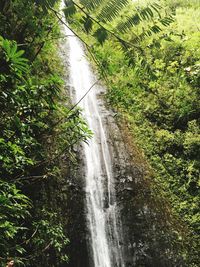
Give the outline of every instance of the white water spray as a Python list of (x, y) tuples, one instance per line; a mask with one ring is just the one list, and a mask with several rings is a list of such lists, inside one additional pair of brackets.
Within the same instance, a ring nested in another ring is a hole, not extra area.
[[(95, 77), (86, 58), (82, 44), (65, 25), (64, 29), (65, 34), (71, 36), (68, 37), (69, 55), (68, 64), (69, 62), (69, 73), (70, 83), (72, 90), (72, 99), (75, 104), (81, 99), (79, 106), (82, 108), (84, 116), (88, 124), (88, 126), (94, 134), (88, 144), (83, 144), (83, 154), (85, 165), (86, 202), (87, 218), (91, 244), (93, 267), (124, 267), (124, 263), (120, 243), (121, 242), (120, 223), (116, 202), (114, 180), (112, 166), (113, 165), (105, 129), (101, 115), (102, 111), (102, 107), (100, 107), (100, 101), (98, 98), (101, 87), (96, 85), (87, 93), (88, 89), (95, 83)], [(82, 98), (86, 93), (86, 96), (82, 99)]]

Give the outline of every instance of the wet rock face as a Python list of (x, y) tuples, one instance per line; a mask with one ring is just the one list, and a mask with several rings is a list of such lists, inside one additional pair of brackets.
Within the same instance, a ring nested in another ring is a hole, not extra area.
[(173, 227), (170, 220), (170, 215), (167, 210), (167, 207), (163, 200), (153, 194), (153, 187), (150, 181), (151, 178), (145, 162), (138, 153), (139, 153), (136, 147), (132, 147), (126, 130), (121, 131), (116, 125), (112, 118), (107, 117), (107, 126), (109, 130), (109, 135), (111, 142), (111, 146), (113, 150), (113, 159), (114, 165), (113, 167), (115, 178), (118, 205), (120, 206), (123, 236), (123, 247), (125, 262), (125, 266), (138, 267), (162, 267), (185, 266), (183, 261), (179, 254), (180, 247), (177, 242), (177, 238), (174, 234)]
[[(68, 199), (66, 203), (66, 215), (68, 218), (68, 223), (66, 227), (66, 231), (69, 238), (70, 242), (67, 253), (69, 257), (69, 263), (65, 266), (74, 267), (78, 267), (89, 266), (89, 259), (87, 245), (87, 231), (86, 220), (85, 203), (84, 180), (82, 169), (83, 168), (82, 161), (76, 156), (79, 163), (77, 167), (72, 166), (70, 171), (70, 175), (66, 178), (67, 190)], [(77, 155), (79, 154), (78, 151)]]
[[(138, 161), (136, 153), (130, 151), (131, 149), (127, 141), (127, 135), (124, 139), (125, 133), (121, 131), (114, 120), (112, 112), (102, 110), (102, 114), (109, 138), (110, 148), (113, 160), (113, 168), (115, 180), (117, 203), (119, 207), (121, 220), (120, 226), (122, 239), (121, 246), (123, 251), (125, 262), (125, 267), (165, 267), (184, 266), (184, 264), (179, 256), (178, 249), (173, 232), (169, 224), (169, 219), (163, 205), (162, 201), (154, 198), (152, 192), (151, 187), (146, 178), (148, 172), (144, 164)], [(93, 267), (89, 260), (90, 256), (89, 235), (87, 227), (85, 205), (85, 201), (83, 165), (79, 165), (79, 169), (75, 175), (71, 177), (71, 186), (69, 180), (70, 198), (69, 207), (68, 211), (70, 215), (70, 222), (68, 231), (71, 242), (69, 251), (70, 261), (68, 266), (73, 267)]]
[[(117, 127), (116, 118), (114, 113), (105, 108), (103, 97), (104, 93), (103, 87), (100, 87), (98, 102), (101, 112), (102, 121), (106, 131), (110, 152), (112, 156), (113, 172), (116, 191), (116, 201), (119, 208), (119, 212), (118, 216), (122, 219), (118, 221), (118, 229), (120, 229), (121, 241), (120, 245), (122, 248), (125, 267), (162, 267), (185, 266), (179, 257), (177, 245), (170, 223), (169, 219), (162, 201), (157, 198), (152, 193), (152, 189), (151, 185), (146, 178), (149, 174), (144, 160), (138, 160), (141, 155), (137, 152), (137, 148), (132, 146), (132, 140), (129, 140), (128, 134), (123, 127)], [(66, 216), (68, 216), (67, 232), (70, 240), (68, 255), (69, 255), (69, 262), (66, 266), (75, 267), (94, 267), (90, 259), (91, 250), (87, 222), (87, 217), (85, 205), (86, 199), (84, 169), (83, 162), (81, 159), (80, 147), (77, 157), (80, 164), (76, 170), (71, 170), (71, 174), (66, 178), (67, 190)], [(67, 57), (67, 47), (65, 46), (61, 56), (66, 69), (68, 68)], [(68, 74), (65, 75), (66, 84), (68, 84)], [(105, 199), (105, 209), (107, 208)]]

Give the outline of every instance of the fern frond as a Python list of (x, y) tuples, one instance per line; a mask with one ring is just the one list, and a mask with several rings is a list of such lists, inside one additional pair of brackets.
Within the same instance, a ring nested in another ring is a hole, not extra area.
[(94, 0), (90, 1), (86, 0), (80, 0), (80, 4), (84, 6), (88, 11), (92, 11), (96, 9), (98, 7), (105, 2), (107, 1), (103, 0)]
[(149, 37), (153, 35), (154, 34), (158, 33), (162, 31), (162, 28), (159, 26), (161, 25), (155, 24), (151, 26), (150, 26), (147, 28), (140, 34), (132, 39), (132, 42), (135, 43), (139, 43), (144, 40), (145, 40), (146, 37)]
[(112, 1), (107, 1), (107, 3), (102, 9), (99, 13), (97, 17), (98, 20), (104, 22), (108, 21), (110, 22), (118, 16), (123, 8), (127, 6), (129, 2), (129, 0), (110, 0)]
[(73, 16), (77, 11), (75, 6), (72, 0), (65, 0), (65, 4), (66, 8), (64, 8), (64, 13), (66, 17), (67, 18)]
[[(130, 47), (134, 47), (135, 50), (139, 49), (138, 43), (139, 43), (147, 37), (162, 31), (162, 26), (168, 26), (173, 20), (172, 16), (167, 17), (163, 17), (163, 12), (161, 12), (162, 7), (156, 3), (152, 3), (142, 7), (135, 7), (130, 0), (78, 0), (80, 1), (72, 0), (66, 0), (66, 5), (68, 2), (68, 9), (69, 7), (73, 10), (69, 12), (69, 16), (73, 16), (73, 13), (79, 12), (80, 16), (79, 23), (80, 21), (81, 30), (84, 29), (87, 34), (91, 32), (91, 33), (97, 40), (101, 44), (103, 44), (109, 36), (113, 36), (121, 45), (123, 49), (130, 52)], [(134, 28), (132, 27), (138, 26), (140, 23), (141, 25), (138, 29), (141, 31), (142, 28), (144, 30), (138, 36), (134, 30), (132, 31), (131, 36), (131, 40), (126, 40), (122, 38), (123, 34)], [(123, 21), (116, 18), (121, 16), (126, 19)], [(113, 24), (115, 26), (118, 20), (120, 22), (113, 29)], [(128, 14), (133, 14), (129, 16), (125, 16), (128, 9)], [(131, 12), (131, 8), (133, 9)], [(143, 24), (141, 23), (146, 22)]]
[(125, 21), (118, 24), (117, 27), (116, 27), (119, 32), (124, 33), (128, 32), (132, 27), (137, 26), (141, 23), (141, 22), (151, 20), (154, 16), (155, 10), (156, 8), (156, 12), (158, 12), (160, 7), (156, 4), (152, 4), (148, 6), (141, 9), (137, 9), (137, 13), (136, 11), (131, 17), (127, 17), (127, 18)]
[(156, 12), (159, 17), (161, 17), (160, 13), (160, 9), (161, 11), (162, 7), (156, 3), (152, 3), (151, 5), (150, 3), (150, 7)]
[(128, 31), (128, 30), (134, 26), (136, 26), (140, 24), (141, 20), (141, 18), (138, 13), (136, 13), (132, 16), (127, 18), (127, 20), (118, 24), (116, 28), (119, 32), (124, 33)]
[(59, 1), (57, 0), (35, 0), (36, 4), (40, 5), (45, 12), (47, 12), (49, 8), (50, 8), (54, 7), (55, 3)]
[(173, 21), (174, 23), (174, 18), (171, 16), (167, 16), (163, 18), (161, 18), (158, 20), (163, 26), (167, 26), (171, 24)]
[(93, 22), (91, 18), (88, 16), (83, 17), (83, 20), (82, 20), (84, 28), (87, 34), (91, 31), (93, 26)]
[(103, 45), (103, 44), (107, 38), (108, 34), (108, 32), (104, 29), (106, 28), (100, 28), (94, 33), (94, 37), (96, 37), (96, 38), (101, 45)]

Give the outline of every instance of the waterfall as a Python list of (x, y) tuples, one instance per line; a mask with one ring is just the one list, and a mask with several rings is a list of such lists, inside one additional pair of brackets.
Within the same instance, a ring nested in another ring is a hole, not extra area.
[(88, 126), (93, 133), (93, 137), (88, 142), (88, 144), (83, 143), (83, 157), (85, 168), (84, 172), (85, 180), (86, 202), (87, 221), (90, 237), (90, 246), (92, 261), (92, 267), (124, 267), (121, 245), (121, 231), (119, 214), (116, 202), (115, 185), (112, 166), (113, 166), (112, 157), (110, 150), (109, 143), (107, 138), (106, 127), (101, 115), (104, 108), (102, 100), (99, 95), (103, 88), (99, 85), (95, 85), (88, 93), (88, 89), (96, 82), (96, 78), (86, 57), (83, 46), (76, 36), (64, 25), (64, 33), (70, 37), (67, 38), (68, 46), (68, 52), (69, 76), (72, 100), (75, 104), (81, 99), (79, 106), (82, 110), (83, 115), (87, 122)]

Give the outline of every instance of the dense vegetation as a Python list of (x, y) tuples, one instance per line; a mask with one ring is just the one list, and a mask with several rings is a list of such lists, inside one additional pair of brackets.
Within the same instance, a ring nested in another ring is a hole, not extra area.
[[(199, 233), (200, 221), (199, 206), (200, 130), (199, 126), (200, 108), (200, 50), (199, 46), (200, 38), (199, 23), (200, 9), (198, 0), (159, 0), (159, 4), (152, 1), (148, 4), (144, 1), (133, 3), (127, 0), (99, 1), (75, 1), (67, 0), (65, 14), (74, 29), (90, 50), (98, 66), (108, 88), (107, 97), (108, 102), (114, 109), (120, 121), (126, 122), (129, 132), (142, 150), (152, 170), (153, 176), (160, 189), (156, 192), (168, 200), (171, 206), (171, 212), (180, 224), (181, 233), (176, 233), (183, 244), (182, 254), (187, 266), (199, 267)], [(60, 266), (67, 261), (66, 247), (69, 242), (65, 228), (66, 223), (60, 203), (67, 201), (65, 196), (56, 193), (63, 191), (64, 178), (67, 174), (69, 166), (74, 164), (74, 144), (86, 139), (90, 134), (77, 109), (70, 109), (70, 105), (63, 89), (62, 72), (57, 53), (57, 44), (60, 37), (59, 24), (56, 1), (38, 0), (1, 0), (0, 5), (0, 132), (0, 266), (5, 266), (7, 257), (14, 257), (20, 266)]]
[(127, 9), (127, 1), (114, 1), (118, 7), (106, 1), (97, 1), (80, 1), (81, 5), (77, 5), (77, 1), (68, 1), (68, 7), (65, 13), (74, 28), (81, 36), (94, 53), (101, 73), (103, 69), (106, 84), (108, 88), (107, 98), (121, 121), (125, 120), (133, 138), (143, 150), (154, 174), (154, 179), (160, 187), (158, 194), (163, 195), (171, 205), (173, 216), (177, 217), (181, 228), (185, 230), (178, 234), (183, 243), (182, 254), (187, 266), (199, 266), (199, 234), (200, 218), (199, 207), (200, 199), (199, 195), (200, 143), (200, 90), (200, 52), (199, 45), (200, 41), (199, 22), (200, 10), (199, 1), (164, 0), (159, 2), (160, 7), (153, 3), (148, 5), (144, 2), (134, 4), (130, 3)]
[[(69, 241), (64, 228), (65, 223), (62, 213), (62, 196), (56, 193), (61, 188), (70, 162), (74, 161), (73, 145), (87, 137), (87, 130), (76, 109), (70, 110), (69, 102), (63, 89), (62, 73), (58, 58), (56, 41), (59, 36), (59, 22), (50, 11), (55, 1), (2, 0), (0, 4), (0, 107), (1, 111), (0, 118), (0, 266), (6, 266), (7, 257), (14, 257), (18, 266), (57, 266), (67, 260), (66, 247)], [(66, 166), (61, 168), (61, 164)]]

